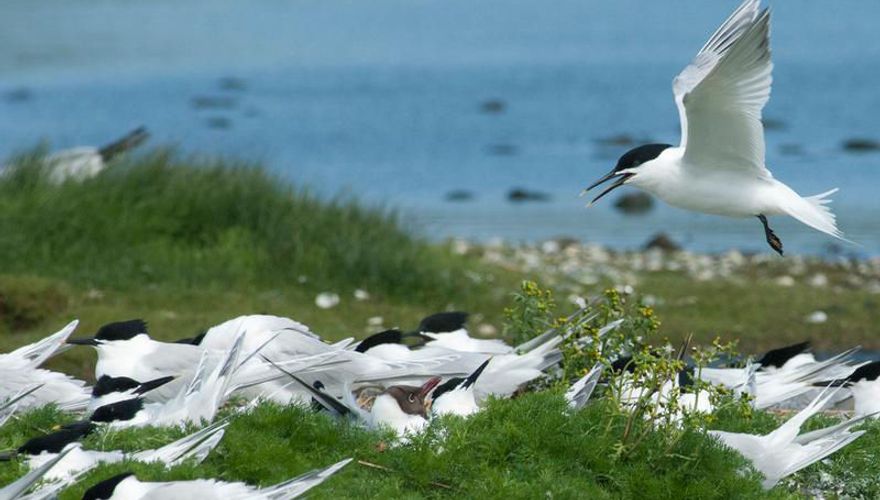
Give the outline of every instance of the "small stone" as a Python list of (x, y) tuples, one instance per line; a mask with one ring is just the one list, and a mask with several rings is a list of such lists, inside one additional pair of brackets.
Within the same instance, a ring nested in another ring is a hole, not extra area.
[(822, 273), (818, 273), (813, 276), (809, 279), (809, 284), (814, 287), (824, 287), (828, 285), (829, 281), (826, 275)]
[(243, 79), (231, 76), (227, 76), (222, 78), (218, 80), (218, 86), (221, 90), (228, 91), (241, 91), (245, 90), (247, 86), (246, 83)]
[(503, 100), (499, 99), (489, 99), (481, 103), (480, 109), (483, 113), (490, 114), (499, 114), (504, 112), (506, 108), (506, 104)]
[(384, 320), (382, 316), (374, 316), (367, 319), (367, 324), (372, 327), (380, 327), (384, 324)]
[(486, 153), (495, 156), (513, 156), (517, 154), (518, 150), (517, 146), (512, 144), (500, 143), (498, 144), (494, 144), (488, 145), (485, 149)]
[(299, 284), (304, 284), (308, 282), (308, 277), (304, 275), (299, 275), (301, 276), (298, 276), (297, 280)]
[(477, 333), (481, 336), (488, 337), (492, 337), (496, 336), (498, 332), (496, 327), (491, 324), (487, 323), (481, 323), (477, 328)]
[(548, 240), (541, 243), (541, 251), (546, 254), (554, 254), (558, 253), (561, 249), (559, 242), (555, 240)]
[(613, 206), (619, 211), (628, 215), (635, 215), (647, 213), (653, 208), (654, 202), (650, 195), (642, 192), (626, 193), (618, 197)]
[(665, 233), (661, 232), (652, 237), (644, 246), (643, 249), (648, 250), (655, 248), (668, 252), (672, 252), (681, 250), (681, 246), (674, 241)]
[(316, 306), (322, 309), (329, 309), (334, 307), (338, 305), (340, 301), (340, 298), (338, 294), (330, 292), (324, 292), (317, 295), (315, 301)]
[(237, 103), (236, 99), (226, 96), (196, 96), (191, 99), (191, 106), (197, 109), (230, 109), (235, 107)]
[(850, 138), (843, 143), (843, 149), (850, 152), (871, 152), (880, 150), (880, 141), (866, 138)]
[(92, 289), (88, 290), (86, 294), (86, 298), (90, 300), (99, 300), (103, 298), (105, 293), (98, 289)]
[(792, 276), (787, 275), (783, 275), (776, 278), (775, 282), (778, 286), (787, 287), (791, 287), (795, 285), (796, 281)]
[(815, 311), (809, 314), (806, 318), (806, 322), (813, 324), (818, 324), (825, 323), (828, 319), (828, 315), (824, 311)]
[(445, 200), (451, 202), (459, 202), (470, 201), (474, 199), (474, 195), (473, 192), (466, 190), (453, 190), (446, 193)]
[(208, 117), (205, 122), (208, 127), (212, 129), (223, 130), (228, 129), (232, 126), (232, 122), (229, 118), (220, 116)]
[(353, 294), (355, 299), (359, 301), (362, 301), (369, 300), (370, 296), (370, 295), (367, 291), (360, 289), (356, 289)]
[(524, 202), (528, 201), (533, 202), (545, 202), (550, 200), (550, 196), (549, 194), (537, 191), (533, 191), (522, 188), (513, 188), (508, 193), (507, 197), (510, 202)]

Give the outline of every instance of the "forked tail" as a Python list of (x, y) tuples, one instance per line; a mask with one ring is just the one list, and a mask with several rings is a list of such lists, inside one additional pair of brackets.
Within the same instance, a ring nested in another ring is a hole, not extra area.
[(788, 215), (813, 228), (842, 240), (852, 243), (854, 243), (844, 237), (842, 232), (837, 227), (835, 215), (828, 206), (832, 200), (830, 196), (839, 190), (835, 188), (820, 194), (807, 197), (803, 197), (797, 196), (796, 200), (792, 199), (790, 203), (786, 204), (785, 211)]

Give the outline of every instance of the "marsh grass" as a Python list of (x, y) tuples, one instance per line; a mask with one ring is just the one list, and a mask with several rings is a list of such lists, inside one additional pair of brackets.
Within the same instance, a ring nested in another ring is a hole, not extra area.
[(270, 288), (301, 284), (310, 287), (348, 291), (360, 287), (395, 298), (422, 299), (439, 295), (453, 295), (476, 287), (466, 278), (464, 267), (449, 254), (407, 234), (394, 211), (364, 205), (344, 196), (324, 201), (303, 189), (296, 188), (250, 163), (183, 157), (168, 150), (159, 150), (115, 164), (93, 179), (54, 185), (48, 181), (38, 152), (21, 157), (12, 171), (0, 179), (0, 255), (6, 274), (38, 274), (96, 287), (135, 288), (166, 284), (208, 288), (251, 287)]

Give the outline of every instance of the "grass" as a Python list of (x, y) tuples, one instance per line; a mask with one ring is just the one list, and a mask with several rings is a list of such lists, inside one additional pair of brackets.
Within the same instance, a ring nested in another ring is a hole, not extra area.
[[(86, 488), (117, 473), (132, 470), (143, 480), (182, 480), (208, 477), (265, 486), (348, 457), (356, 461), (311, 494), (310, 498), (433, 498), (438, 497), (539, 498), (807, 498), (818, 488), (856, 497), (875, 498), (880, 492), (880, 482), (875, 473), (875, 451), (880, 444), (880, 424), (870, 424), (868, 433), (838, 454), (791, 477), (769, 492), (761, 490), (759, 476), (748, 468), (746, 461), (698, 431), (687, 431), (671, 444), (662, 432), (653, 432), (627, 453), (620, 453), (620, 436), (626, 420), (603, 400), (597, 400), (581, 412), (569, 413), (558, 391), (549, 390), (510, 400), (494, 400), (484, 411), (468, 419), (449, 418), (434, 422), (427, 432), (404, 446), (388, 446), (388, 434), (366, 430), (296, 406), (260, 405), (249, 415), (235, 416), (222, 442), (202, 465), (185, 464), (167, 471), (158, 465), (131, 462), (101, 466), (62, 494), (61, 499), (80, 498)], [(85, 440), (86, 448), (136, 450), (156, 448), (186, 434), (181, 429), (149, 428), (120, 431), (99, 431)], [(47, 408), (34, 412), (0, 429), (0, 448), (12, 448), (70, 418)], [(748, 420), (722, 414), (712, 428), (767, 432), (779, 424), (779, 417), (761, 411)], [(0, 464), (0, 485), (15, 479), (25, 470), (17, 461)], [(811, 426), (827, 425), (832, 419), (820, 416)]]
[[(18, 169), (0, 179), (0, 254), (4, 266), (0, 278), (0, 351), (6, 351), (53, 332), (75, 316), (81, 319), (80, 334), (88, 334), (105, 322), (136, 317), (148, 319), (155, 338), (175, 340), (241, 314), (266, 312), (297, 318), (329, 340), (378, 330), (367, 319), (381, 315), (385, 326), (413, 327), (422, 316), (445, 308), (477, 312), (472, 324), (500, 325), (516, 283), (525, 277), (541, 281), (546, 277), (487, 263), (475, 255), (460, 256), (409, 235), (397, 214), (380, 207), (366, 207), (351, 199), (323, 200), (283, 183), (255, 165), (182, 157), (164, 149), (114, 165), (100, 176), (84, 182), (52, 185), (44, 179), (37, 153), (20, 158)], [(201, 466), (187, 464), (166, 472), (156, 465), (130, 463), (102, 466), (61, 496), (78, 499), (86, 487), (130, 467), (147, 481), (208, 477), (268, 485), (349, 456), (377, 467), (354, 463), (313, 493), (314, 498), (537, 497), (568, 498), (798, 498), (819, 491), (862, 497), (880, 496), (874, 465), (880, 441), (875, 423), (866, 435), (826, 462), (809, 468), (767, 494), (741, 457), (716, 445), (700, 431), (688, 430), (671, 442), (665, 433), (646, 430), (637, 445), (620, 445), (625, 419), (602, 400), (571, 416), (556, 389), (495, 402), (469, 420), (450, 418), (433, 423), (429, 432), (405, 446), (388, 446), (389, 435), (368, 431), (295, 407), (261, 406), (248, 415), (236, 416), (219, 448)], [(657, 309), (664, 321), (660, 334), (677, 339), (696, 332), (695, 343), (716, 337), (743, 338), (743, 346), (757, 349), (804, 338), (870, 339), (876, 319), (876, 296), (857, 289), (794, 287), (780, 289), (768, 279), (700, 283), (680, 274), (662, 272), (644, 274), (637, 292), (663, 297)], [(179, 429), (143, 429), (98, 433), (85, 440), (88, 448), (137, 450), (157, 447), (183, 435)], [(12, 448), (73, 418), (46, 407), (0, 428), (0, 448)], [(712, 428), (767, 432), (780, 422), (776, 416), (758, 411), (751, 419), (721, 414)], [(48, 367), (87, 378), (95, 361), (90, 349), (75, 349), (50, 361)], [(803, 316), (819, 308), (843, 319), (831, 325), (804, 325)], [(326, 291), (340, 293), (341, 305), (327, 311), (314, 307), (315, 294)], [(20, 462), (0, 464), (0, 485), (23, 473)], [(578, 292), (591, 295), (614, 283), (602, 283)], [(369, 300), (354, 300), (356, 288), (369, 291)]]
[[(157, 151), (116, 164), (91, 180), (54, 185), (47, 180), (38, 151), (20, 158), (14, 171), (0, 178), (0, 259), (4, 264), (0, 278), (0, 350), (7, 350), (44, 336), (75, 317), (81, 319), (80, 332), (88, 333), (106, 322), (135, 317), (147, 319), (159, 340), (184, 337), (240, 314), (263, 312), (290, 316), (305, 322), (329, 339), (363, 335), (369, 317), (382, 316), (388, 326), (414, 327), (422, 316), (449, 308), (466, 308), (497, 324), (515, 276), (410, 236), (396, 213), (380, 207), (367, 207), (352, 199), (320, 200), (306, 191), (286, 184), (256, 165), (180, 156), (166, 150)], [(87, 377), (94, 358), (84, 349), (49, 366)], [(343, 301), (332, 310), (320, 310), (314, 304), (316, 294), (327, 291), (338, 293)], [(351, 294), (358, 288), (368, 291), (371, 299), (357, 302)]]

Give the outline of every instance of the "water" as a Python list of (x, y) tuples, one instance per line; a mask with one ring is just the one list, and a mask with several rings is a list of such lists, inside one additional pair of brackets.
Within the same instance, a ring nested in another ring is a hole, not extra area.
[[(5, 0), (0, 7), (0, 96), (0, 157), (47, 140), (56, 148), (104, 142), (142, 123), (153, 132), (153, 143), (177, 143), (182, 150), (260, 160), (285, 177), (328, 196), (342, 192), (403, 210), (416, 230), (432, 238), (455, 236), (533, 240), (562, 235), (635, 249), (656, 232), (665, 231), (694, 251), (765, 250), (760, 222), (702, 216), (663, 206), (640, 218), (619, 215), (608, 202), (587, 210), (578, 192), (612, 167), (623, 148), (602, 145), (597, 139), (621, 134), (670, 143), (678, 142), (678, 121), (669, 83), (737, 2), (623, 0), (610, 2), (560, 0), (551, 3), (522, 0), (302, 0), (298, 1), (154, 0), (142, 3), (113, 0)], [(840, 144), (849, 137), (880, 138), (880, 38), (875, 34), (880, 4), (873, 0), (854, 0), (835, 4), (832, 13), (824, 2), (774, 2), (773, 46), (776, 65), (774, 93), (764, 115), (785, 125), (767, 132), (767, 161), (776, 176), (806, 195), (840, 186), (834, 205), (843, 231), (863, 245), (845, 250), (868, 255), (880, 255), (880, 154), (846, 154)], [(830, 239), (790, 220), (770, 221), (790, 251), (823, 254)], [(514, 186), (549, 193), (551, 202), (514, 205), (505, 198)], [(220, 96), (234, 100), (229, 108), (196, 109), (192, 98)], [(445, 202), (446, 192), (459, 189), (473, 191), (476, 200), (464, 203)], [(494, 98), (506, 104), (503, 113), (484, 113), (481, 104)], [(245, 82), (244, 90), (222, 89), (218, 81), (229, 76)], [(15, 89), (27, 89), (25, 99), (8, 98)]]

